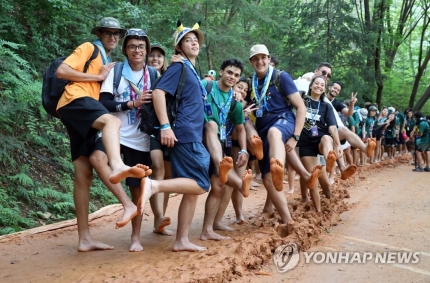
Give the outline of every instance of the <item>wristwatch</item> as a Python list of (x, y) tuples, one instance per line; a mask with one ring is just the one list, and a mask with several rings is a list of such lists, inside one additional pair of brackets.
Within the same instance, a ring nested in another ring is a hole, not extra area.
[(297, 141), (299, 141), (300, 137), (300, 135), (293, 135), (293, 138)]

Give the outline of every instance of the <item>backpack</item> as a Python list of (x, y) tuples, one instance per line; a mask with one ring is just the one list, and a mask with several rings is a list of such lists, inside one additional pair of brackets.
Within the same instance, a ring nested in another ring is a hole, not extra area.
[[(122, 76), (122, 72), (124, 64), (124, 62), (119, 62), (115, 64), (114, 69), (114, 74), (113, 89), (116, 90), (117, 90)], [(151, 85), (157, 81), (158, 74), (157, 70), (153, 67), (149, 66), (147, 66), (148, 68), (151, 84)]]
[[(60, 117), (56, 110), (58, 102), (65, 90), (65, 88), (71, 81), (57, 78), (56, 73), (57, 69), (63, 62), (67, 57), (60, 57), (53, 61), (45, 70), (42, 77), (43, 78), (42, 89), (42, 103), (43, 107), (47, 113), (54, 117), (59, 118)], [(91, 56), (84, 66), (83, 72), (86, 73), (91, 62), (94, 59), (98, 56), (99, 50), (97, 46), (93, 44), (94, 46), (94, 50)]]

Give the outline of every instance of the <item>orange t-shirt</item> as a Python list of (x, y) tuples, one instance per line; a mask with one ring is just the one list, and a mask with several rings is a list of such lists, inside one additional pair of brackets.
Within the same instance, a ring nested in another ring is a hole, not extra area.
[[(93, 81), (95, 82), (71, 82), (65, 87), (65, 91), (59, 101), (57, 105), (57, 110), (73, 101), (75, 99), (88, 96), (93, 98), (99, 101), (100, 89), (101, 86), (99, 82)], [(77, 71), (82, 72), (86, 62), (89, 60), (94, 51), (94, 47), (92, 43), (87, 42), (82, 44), (74, 50), (72, 54), (66, 58), (63, 62), (72, 68)], [(99, 52), (98, 56), (92, 60), (88, 68), (87, 73), (94, 74), (99, 74), (103, 64), (101, 53)]]

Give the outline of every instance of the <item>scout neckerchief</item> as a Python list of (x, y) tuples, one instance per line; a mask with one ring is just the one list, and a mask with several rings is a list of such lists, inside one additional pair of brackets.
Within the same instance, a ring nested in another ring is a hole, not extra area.
[(112, 62), (111, 58), (108, 56), (107, 56), (103, 45), (101, 41), (99, 40), (97, 40), (92, 43), (96, 45), (97, 45), (100, 51), (103, 63), (103, 65), (107, 65), (105, 64)]
[(256, 73), (254, 73), (253, 78), (252, 90), (251, 95), (251, 99), (255, 101), (256, 105), (260, 108), (256, 111), (256, 116), (258, 117), (262, 117), (263, 113), (263, 111), (268, 111), (266, 96), (266, 93), (268, 89), (273, 72), (273, 68), (270, 64), (267, 72), (260, 92), (258, 90), (258, 79)]
[(215, 99), (214, 90), (210, 93), (212, 97), (214, 103), (217, 107), (219, 111), (219, 118), (220, 124), (218, 130), (219, 136), (221, 141), (224, 141), (227, 135), (226, 128), (226, 124), (227, 118), (231, 103), (233, 95), (233, 89), (231, 88), (229, 89), (228, 96), (226, 102), (222, 106), (221, 92), (218, 85), (218, 82), (215, 82), (215, 87), (217, 94), (218, 102), (216, 98)]
[[(144, 93), (149, 87), (149, 72), (147, 68), (143, 64), (142, 76), (138, 82), (135, 81), (135, 76), (132, 75), (132, 70), (129, 64), (128, 60), (125, 60), (122, 72), (122, 76), (129, 82), (130, 96), (130, 100), (132, 101), (136, 100), (138, 96)], [(128, 116), (128, 120), (129, 124), (136, 124), (136, 119), (139, 115), (142, 107), (138, 109), (135, 108), (129, 111)], [(143, 85), (141, 83), (143, 77)]]
[(197, 73), (193, 65), (190, 61), (185, 59), (186, 58), (181, 57), (183, 60), (184, 64), (186, 64), (192, 71), (196, 77), (199, 83), (202, 93), (202, 98), (205, 103), (207, 99), (207, 94), (206, 90), (201, 81), (200, 77)]

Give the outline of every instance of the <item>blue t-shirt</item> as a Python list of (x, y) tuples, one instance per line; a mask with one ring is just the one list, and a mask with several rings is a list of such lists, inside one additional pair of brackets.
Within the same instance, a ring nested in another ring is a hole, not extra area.
[[(200, 87), (199, 81), (191, 69), (187, 66), (187, 76), (185, 86), (181, 95), (179, 102), (175, 127), (174, 129), (175, 135), (179, 143), (202, 142), (204, 119), (204, 106), (202, 96), (202, 91)], [(164, 91), (169, 95), (174, 95), (180, 79), (183, 65), (182, 63), (173, 63), (165, 72), (156, 87), (156, 88)]]
[[(275, 84), (273, 84), (268, 87), (266, 94), (266, 100), (268, 111), (265, 110), (264, 113), (270, 112), (272, 115), (260, 117), (256, 119), (256, 126), (259, 133), (267, 130), (282, 116), (287, 120), (295, 121), (295, 116), (292, 110), (291, 104), (287, 103), (286, 100), (287, 99), (284, 95), (277, 91)], [(282, 91), (287, 97), (292, 94), (298, 91), (296, 86), (292, 78), (289, 74), (285, 72), (280, 72), (280, 84)], [(264, 83), (264, 78), (258, 80), (258, 85), (261, 87)], [(277, 70), (274, 68), (272, 76), (271, 81), (273, 81)], [(248, 101), (251, 103), (256, 103), (249, 98)]]

